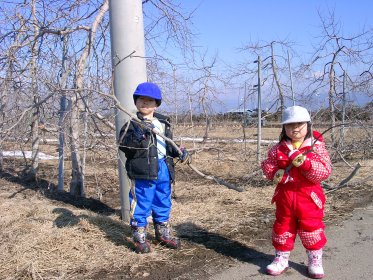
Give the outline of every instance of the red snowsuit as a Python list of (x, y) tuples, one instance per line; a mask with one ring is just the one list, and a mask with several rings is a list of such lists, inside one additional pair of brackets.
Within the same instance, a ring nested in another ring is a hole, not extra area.
[[(276, 250), (283, 251), (292, 251), (297, 232), (304, 247), (308, 250), (317, 250), (323, 248), (326, 242), (323, 223), (325, 198), (320, 182), (328, 178), (331, 172), (331, 168), (330, 159), (321, 135), (317, 131), (313, 131), (313, 135), (317, 140), (313, 147), (313, 151), (306, 154), (307, 170), (303, 168), (292, 166), (292, 162), (289, 159), (288, 154), (293, 148), (290, 141), (282, 141), (271, 148), (268, 152), (268, 158), (261, 163), (264, 174), (269, 180), (273, 180), (275, 173), (280, 169), (286, 169), (291, 164), (291, 168), (287, 172), (291, 179), (286, 183), (279, 183), (276, 188), (272, 201), (276, 203), (276, 218), (273, 226), (272, 239), (272, 243)], [(299, 149), (303, 154), (311, 148), (313, 139), (307, 138), (303, 143)]]

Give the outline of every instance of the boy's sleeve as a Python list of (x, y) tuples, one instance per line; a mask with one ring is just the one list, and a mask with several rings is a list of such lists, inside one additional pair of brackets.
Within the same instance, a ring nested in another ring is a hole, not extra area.
[(324, 142), (319, 142), (316, 146), (315, 144), (313, 149), (314, 149), (312, 153), (313, 154), (310, 158), (311, 166), (310, 170), (303, 173), (303, 174), (306, 178), (312, 182), (317, 183), (319, 183), (329, 177), (331, 173), (331, 161), (327, 150)]
[(130, 121), (125, 124), (121, 129), (120, 133), (119, 134), (119, 149), (125, 153), (127, 158), (131, 158), (134, 152), (134, 148), (142, 148), (141, 144), (142, 140), (145, 140), (145, 135), (141, 128), (137, 126), (137, 125)]
[[(166, 144), (168, 148), (168, 152), (170, 156), (170, 157), (175, 158), (179, 157), (180, 155), (178, 150), (172, 145), (170, 143), (166, 143)], [(173, 140), (173, 133), (171, 127), (170, 125), (166, 134), (166, 135), (169, 139)], [(180, 147), (179, 144), (178, 147)]]
[(268, 152), (268, 154), (267, 159), (261, 162), (261, 167), (263, 172), (265, 176), (268, 180), (273, 180), (275, 174), (279, 169), (277, 162), (277, 152), (278, 144), (277, 144), (271, 148)]
[(125, 153), (127, 151), (127, 147), (126, 143), (128, 140), (129, 128), (130, 122), (127, 122), (127, 123), (123, 125), (120, 131), (119, 136), (118, 144), (119, 150), (123, 151)]
[(176, 148), (172, 146), (172, 152), (171, 156), (174, 158), (177, 158), (181, 156), (179, 153), (179, 152)]

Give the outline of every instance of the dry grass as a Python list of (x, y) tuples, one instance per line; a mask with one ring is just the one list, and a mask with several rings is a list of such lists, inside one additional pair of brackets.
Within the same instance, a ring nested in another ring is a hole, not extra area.
[[(185, 143), (188, 148), (196, 150), (192, 162), (203, 172), (214, 175), (245, 188), (244, 192), (237, 192), (201, 178), (186, 166), (178, 166), (171, 221), (178, 236), (182, 238), (183, 248), (177, 251), (167, 249), (152, 243), (152, 253), (145, 255), (138, 255), (133, 252), (130, 229), (115, 213), (105, 215), (78, 208), (70, 204), (48, 198), (46, 189), (36, 187), (34, 183), (19, 182), (14, 172), (4, 173), (0, 179), (1, 188), (0, 197), (0, 279), (203, 279), (207, 275), (243, 259), (238, 251), (250, 248), (260, 251), (260, 246), (264, 244), (270, 245), (269, 239), (274, 208), (270, 203), (274, 187), (259, 175), (251, 176), (258, 168), (255, 158), (256, 145), (216, 143), (204, 145)], [(88, 195), (96, 199), (98, 189), (103, 193), (102, 202), (118, 211), (120, 206), (115, 161), (110, 153), (105, 157), (89, 161), (87, 179)], [(371, 181), (351, 187), (342, 189), (329, 195), (326, 207), (326, 223), (336, 223), (357, 205), (372, 202)], [(351, 168), (342, 161), (334, 163), (334, 171), (327, 183), (333, 185), (337, 184), (351, 172)], [(362, 166), (354, 181), (370, 176), (373, 164), (372, 159), (362, 159), (356, 156), (348, 161), (353, 165), (360, 161)], [(42, 162), (40, 173), (52, 184), (56, 184), (56, 162)], [(242, 128), (229, 127), (223, 129), (215, 128), (213, 137), (241, 138)], [(265, 139), (277, 139), (279, 129), (264, 129)], [(175, 134), (190, 136), (185, 128), (180, 127)], [(47, 144), (43, 149), (51, 151), (56, 148)], [(150, 237), (154, 238), (151, 222), (149, 227)], [(17, 161), (11, 161), (10, 166), (16, 166)], [(255, 128), (246, 135), (254, 135)], [(263, 156), (268, 148), (263, 146)], [(202, 129), (194, 134), (204, 133)]]

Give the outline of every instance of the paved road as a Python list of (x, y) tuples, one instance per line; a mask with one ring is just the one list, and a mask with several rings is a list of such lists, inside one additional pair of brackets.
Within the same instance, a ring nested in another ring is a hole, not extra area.
[[(365, 208), (355, 209), (350, 218), (340, 224), (327, 227), (326, 231), (328, 242), (324, 250), (324, 268), (326, 276), (323, 279), (344, 280), (364, 280), (373, 279), (373, 204)], [(307, 275), (307, 270), (305, 265), (307, 257), (298, 237), (295, 248), (291, 255), (290, 269), (284, 274), (276, 277), (265, 274), (265, 268), (267, 264), (271, 262), (274, 253), (272, 247), (266, 246), (263, 248), (255, 248), (253, 255), (249, 257), (253, 260), (252, 261), (238, 264), (238, 266), (231, 268), (218, 275), (214, 275), (210, 280), (232, 280), (255, 279), (282, 279), (291, 280), (310, 279)]]

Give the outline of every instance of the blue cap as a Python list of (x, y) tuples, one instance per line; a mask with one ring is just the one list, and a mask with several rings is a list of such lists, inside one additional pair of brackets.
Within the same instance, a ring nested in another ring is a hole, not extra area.
[(157, 106), (160, 106), (162, 99), (161, 91), (159, 87), (156, 84), (148, 82), (143, 82), (145, 83), (140, 83), (137, 87), (133, 95), (134, 101), (136, 104), (136, 100), (139, 96), (143, 96), (152, 98), (156, 100)]

